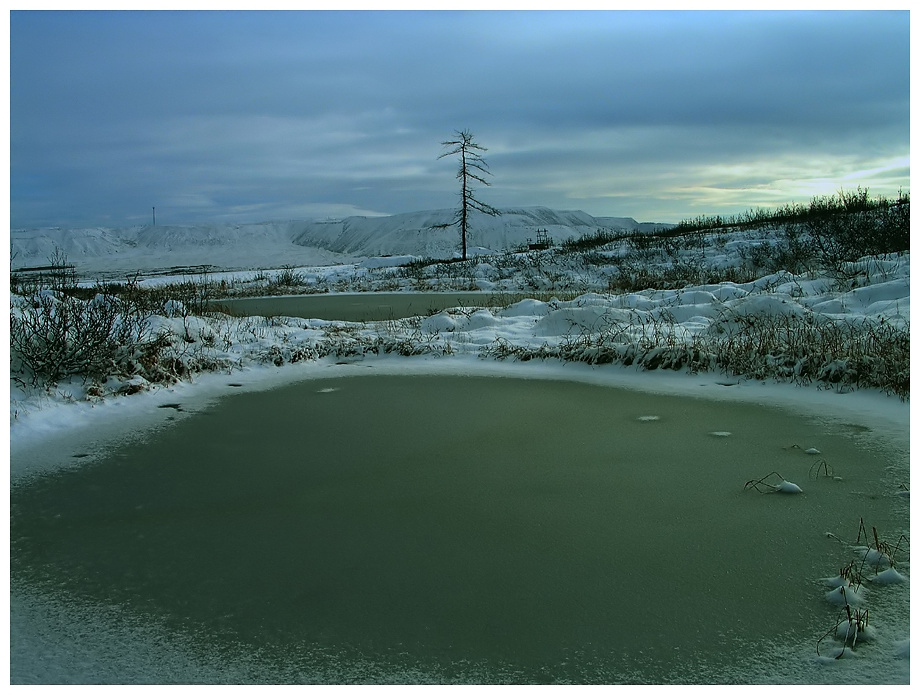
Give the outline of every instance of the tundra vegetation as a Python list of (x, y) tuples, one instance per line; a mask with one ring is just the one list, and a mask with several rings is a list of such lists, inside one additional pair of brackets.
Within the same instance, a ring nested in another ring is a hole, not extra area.
[[(481, 290), (489, 286), (480, 305), (443, 312), (446, 319), (485, 320), (476, 309), (498, 315), (524, 298), (546, 302), (549, 307), (591, 307), (601, 295), (609, 308), (557, 338), (540, 344), (503, 337), (473, 347), (482, 358), (527, 360), (540, 359), (633, 365), (643, 368), (722, 372), (733, 377), (821, 384), (836, 389), (875, 388), (907, 400), (909, 391), (909, 323), (906, 316), (895, 321), (877, 316), (807, 312), (740, 312), (726, 303), (706, 331), (690, 331), (668, 310), (638, 313), (629, 304), (639, 294), (664, 290), (691, 293), (700, 287), (726, 298), (737, 284), (752, 283), (760, 294), (800, 292), (805, 284), (823, 281), (828, 292), (846, 293), (884, 279), (893, 262), (909, 253), (909, 193), (893, 199), (871, 198), (864, 188), (772, 210), (755, 210), (733, 217), (699, 218), (647, 233), (605, 229), (540, 250), (522, 249), (464, 259), (415, 259), (398, 266), (316, 274), (290, 267), (260, 271), (248, 279), (216, 279), (207, 275), (166, 284), (148, 284), (137, 278), (122, 282), (93, 282), (78, 278), (63, 253), (56, 253), (40, 272), (11, 273), (11, 377), (24, 388), (53, 389), (66, 380), (81, 380), (88, 398), (146, 389), (150, 384), (175, 382), (205, 370), (231, 370), (252, 362), (282, 364), (300, 361), (374, 354), (448, 355), (465, 348), (457, 330), (432, 330), (425, 317), (366, 323), (335, 322), (279, 317), (233, 317), (219, 311), (221, 299), (285, 294), (300, 295), (336, 292)], [(724, 263), (730, 249), (736, 262)]]

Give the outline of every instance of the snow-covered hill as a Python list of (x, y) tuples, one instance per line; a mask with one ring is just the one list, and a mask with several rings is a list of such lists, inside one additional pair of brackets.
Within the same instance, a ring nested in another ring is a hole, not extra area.
[(16, 269), (46, 265), (50, 257), (59, 249), (81, 274), (140, 271), (204, 265), (230, 269), (293, 265), (324, 265), (349, 260), (321, 248), (306, 247), (293, 243), (292, 236), (300, 231), (304, 222), (283, 222), (237, 225), (228, 224), (201, 226), (145, 226), (83, 229), (51, 228), (10, 230), (11, 268)]
[[(307, 223), (294, 240), (297, 244), (320, 247), (344, 254), (371, 256), (407, 254), (440, 258), (449, 257), (457, 248), (459, 242), (458, 229), (454, 227), (442, 228), (454, 222), (455, 210), (446, 209), (375, 218), (353, 217), (337, 221)], [(537, 230), (545, 230), (555, 242), (594, 233), (603, 228), (632, 231), (640, 229), (641, 225), (631, 218), (595, 218), (581, 211), (558, 211), (540, 207), (502, 210), (501, 217), (491, 217), (475, 212), (471, 220), (468, 246), (498, 251), (517, 248), (535, 239)]]
[[(456, 211), (450, 209), (408, 213), (383, 217), (351, 217), (339, 220), (270, 222), (247, 224), (222, 224), (195, 226), (146, 226), (78, 229), (58, 228), (11, 230), (11, 256), (13, 269), (45, 265), (58, 248), (80, 272), (145, 270), (200, 265), (229, 269), (333, 264), (371, 256), (402, 255), (448, 258), (459, 248), (459, 233), (456, 227), (438, 228), (453, 221)], [(550, 238), (557, 242), (606, 229), (634, 231), (664, 226), (637, 222), (631, 218), (593, 217), (581, 211), (557, 211), (541, 207), (503, 210), (499, 218), (477, 214), (472, 218), (468, 246), (500, 251), (517, 248), (535, 238), (537, 230), (546, 230)]]

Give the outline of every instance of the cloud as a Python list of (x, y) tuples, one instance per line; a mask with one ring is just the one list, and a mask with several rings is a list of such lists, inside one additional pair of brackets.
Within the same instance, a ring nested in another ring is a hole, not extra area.
[(544, 205), (664, 221), (743, 209), (761, 200), (787, 201), (833, 183), (836, 187), (872, 184), (888, 195), (909, 186), (909, 14), (905, 12), (688, 12), (611, 12), (590, 13), (494, 12), (321, 12), (263, 13), (13, 12), (11, 16), (11, 221), (12, 225), (133, 223), (156, 205), (190, 222), (237, 214), (279, 216), (315, 210), (361, 210), (373, 215), (455, 205), (454, 163), (436, 158), (455, 129), (470, 128), (483, 146), (495, 177), (482, 199), (501, 206)]

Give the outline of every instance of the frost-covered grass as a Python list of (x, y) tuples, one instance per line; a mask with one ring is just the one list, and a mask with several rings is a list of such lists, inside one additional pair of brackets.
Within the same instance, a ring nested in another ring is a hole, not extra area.
[[(870, 582), (883, 591), (891, 585), (906, 583), (907, 579), (895, 569), (901, 554), (906, 554), (908, 550), (908, 540), (902, 535), (894, 543), (881, 539), (878, 530), (873, 526), (871, 540), (863, 519), (860, 519), (855, 544), (848, 547), (857, 557), (848, 561), (835, 576), (827, 577), (823, 581), (829, 589), (825, 595), (826, 601), (841, 608), (836, 623), (818, 640), (816, 648), (819, 658), (827, 661), (855, 657), (859, 647), (876, 639), (878, 632), (875, 626), (870, 623), (870, 595), (865, 586)], [(828, 648), (826, 641), (830, 638), (836, 640), (836, 644)], [(842, 545), (849, 545), (841, 541)]]

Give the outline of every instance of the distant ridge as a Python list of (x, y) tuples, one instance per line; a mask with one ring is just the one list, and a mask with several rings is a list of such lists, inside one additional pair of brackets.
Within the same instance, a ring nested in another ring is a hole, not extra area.
[[(455, 209), (445, 209), (375, 217), (354, 216), (338, 220), (307, 221), (297, 220), (241, 224), (218, 224), (187, 226), (151, 225), (116, 228), (46, 228), (10, 230), (12, 269), (44, 264), (58, 248), (65, 253), (71, 263), (87, 271), (99, 268), (124, 270), (189, 265), (208, 265), (222, 268), (277, 267), (281, 265), (325, 265), (376, 256), (403, 255), (446, 258), (452, 256), (460, 244), (457, 227), (436, 228), (454, 221)], [(476, 213), (471, 222), (468, 245), (498, 252), (516, 249), (535, 238), (537, 230), (545, 230), (554, 243), (601, 231), (649, 231), (671, 225), (638, 222), (629, 217), (593, 217), (580, 210), (553, 210), (545, 207), (507, 208), (496, 218)]]

